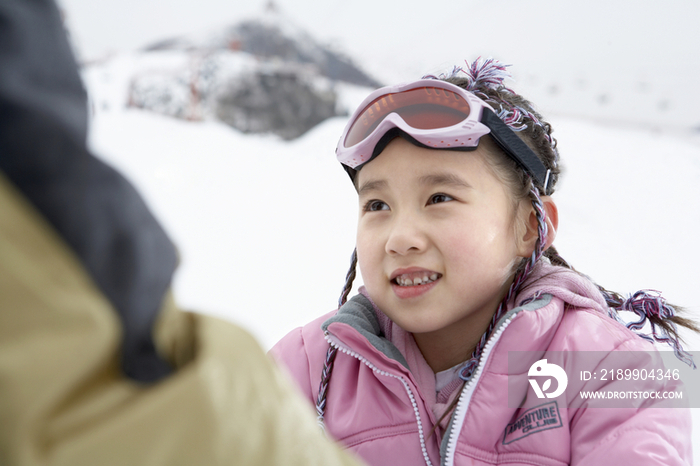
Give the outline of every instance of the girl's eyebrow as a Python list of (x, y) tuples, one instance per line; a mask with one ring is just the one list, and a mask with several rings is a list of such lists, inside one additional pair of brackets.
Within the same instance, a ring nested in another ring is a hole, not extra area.
[(380, 190), (385, 188), (389, 185), (386, 180), (370, 180), (363, 184), (358, 190), (358, 195), (362, 195), (362, 194), (367, 192)]
[(456, 174), (450, 173), (435, 173), (422, 176), (419, 180), (421, 184), (430, 186), (441, 185), (446, 185), (458, 188), (473, 188), (470, 184)]

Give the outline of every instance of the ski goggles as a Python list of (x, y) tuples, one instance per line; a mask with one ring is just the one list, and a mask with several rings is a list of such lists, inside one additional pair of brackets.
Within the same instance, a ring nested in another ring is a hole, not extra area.
[(475, 150), (482, 136), (490, 134), (497, 145), (529, 174), (537, 186), (546, 194), (550, 194), (548, 184), (550, 172), (538, 157), (516, 133), (497, 116), (489, 105), (472, 93), (448, 82), (431, 79), (423, 79), (412, 83), (381, 88), (373, 92), (365, 99), (352, 116), (343, 133), (336, 149), (336, 156), (353, 178), (355, 172), (378, 155), (392, 139), (398, 136), (404, 137), (413, 143), (426, 148), (453, 150)]

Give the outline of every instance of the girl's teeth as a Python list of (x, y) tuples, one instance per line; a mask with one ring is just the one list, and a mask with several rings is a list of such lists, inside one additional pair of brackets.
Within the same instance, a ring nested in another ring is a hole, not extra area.
[(398, 285), (403, 286), (414, 286), (426, 284), (434, 281), (439, 278), (439, 274), (434, 273), (429, 276), (428, 275), (421, 277), (416, 277), (412, 279), (409, 277), (397, 277), (395, 281)]

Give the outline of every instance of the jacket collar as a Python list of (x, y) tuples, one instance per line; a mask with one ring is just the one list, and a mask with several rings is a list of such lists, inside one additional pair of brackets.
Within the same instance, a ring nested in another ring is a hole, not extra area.
[(389, 358), (398, 362), (407, 369), (410, 369), (406, 359), (386, 335), (386, 331), (391, 327), (391, 320), (378, 309), (362, 289), (360, 294), (355, 296), (341, 307), (336, 314), (324, 322), (321, 327), (325, 334), (331, 332), (328, 327), (335, 323), (346, 324), (363, 336), (375, 349)]
[[(578, 273), (564, 268), (551, 265), (544, 257), (538, 262), (517, 296), (513, 298), (509, 304), (509, 309), (501, 318), (494, 331), (504, 322), (523, 310), (535, 311), (549, 304), (552, 296), (559, 298), (572, 307), (592, 308), (604, 313), (606, 308), (604, 300), (591, 281)], [(392, 334), (397, 331), (403, 332), (374, 304), (363, 286), (358, 294), (341, 307), (336, 314), (322, 324), (322, 330), (327, 333), (335, 333), (328, 328), (335, 323), (346, 324), (359, 333), (375, 349), (390, 359), (396, 361), (405, 368), (411, 370), (405, 357), (393, 342), (396, 336)], [(342, 335), (334, 335), (337, 337), (342, 339)]]

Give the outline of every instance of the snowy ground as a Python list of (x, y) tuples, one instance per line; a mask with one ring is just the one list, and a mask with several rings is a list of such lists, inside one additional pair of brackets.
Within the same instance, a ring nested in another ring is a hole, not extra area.
[[(95, 112), (89, 141), (96, 153), (125, 173), (138, 188), (179, 247), (182, 261), (173, 286), (180, 305), (238, 322), (255, 334), (266, 349), (292, 328), (334, 308), (354, 244), (357, 206), (354, 191), (346, 175), (334, 159), (334, 148), (345, 121), (341, 118), (328, 120), (298, 140), (287, 144), (273, 137), (243, 135), (217, 122), (189, 123), (136, 110), (125, 110), (118, 98), (101, 97), (98, 75), (85, 75), (93, 92)], [(694, 317), (700, 321), (699, 281), (700, 245), (697, 239), (700, 221), (700, 135), (654, 132), (550, 114), (566, 170), (556, 196), (560, 211), (560, 232), (555, 242), (564, 258), (608, 288), (623, 292), (646, 288), (659, 289), (673, 302), (687, 306)], [(700, 337), (690, 337), (688, 347), (700, 351)], [(700, 434), (693, 434), (697, 451), (700, 446)], [(359, 97), (356, 90), (345, 97), (352, 101)]]

